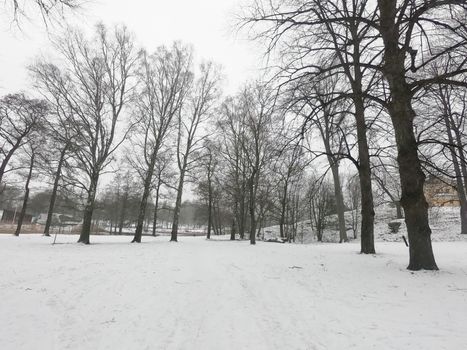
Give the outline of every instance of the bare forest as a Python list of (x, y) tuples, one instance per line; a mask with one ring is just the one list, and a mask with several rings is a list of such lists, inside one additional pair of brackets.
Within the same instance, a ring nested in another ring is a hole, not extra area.
[[(427, 176), (443, 182), (458, 194), (461, 228), (458, 233), (467, 235), (467, 165), (464, 151), (467, 104), (467, 6), (464, 1), (254, 1), (237, 10), (236, 28), (253, 42), (260, 43), (268, 64), (255, 80), (245, 81), (233, 95), (223, 91), (225, 76), (221, 65), (201, 58), (188, 43), (178, 41), (149, 51), (139, 45), (132, 31), (123, 25), (97, 24), (92, 31), (76, 26), (58, 26), (58, 34), (52, 36), (54, 58), (36, 57), (27, 68), (31, 92), (12, 92), (0, 98), (0, 209), (15, 210), (15, 235), (21, 234), (24, 217), (43, 217), (41, 229), (46, 236), (66, 221), (75, 222), (73, 232), (79, 234), (78, 242), (91, 244), (90, 233), (129, 235), (128, 242), (141, 242), (146, 235), (170, 234), (170, 240), (177, 241), (179, 231), (197, 230), (208, 237), (227, 234), (231, 240), (265, 240), (265, 228), (279, 225), (278, 241), (299, 242), (298, 223), (308, 225), (320, 242), (327, 227), (338, 232), (338, 243), (359, 239), (361, 254), (377, 254), (375, 246), (375, 207), (385, 204), (395, 208), (394, 219), (403, 219), (407, 228), (410, 270), (438, 270), (432, 248), (427, 199), (424, 190)], [(57, 23), (88, 5), (73, 1), (34, 1), (27, 5), (9, 0), (4, 5), (7, 18), (18, 26), (33, 17), (57, 30)]]

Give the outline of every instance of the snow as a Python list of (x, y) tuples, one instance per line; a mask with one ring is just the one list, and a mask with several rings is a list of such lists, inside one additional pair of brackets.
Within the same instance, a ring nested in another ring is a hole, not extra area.
[(0, 349), (256, 349), (467, 349), (467, 242), (434, 242), (435, 255), (441, 270), (436, 272), (410, 272), (406, 270), (408, 250), (401, 242), (377, 242), (378, 255), (360, 256), (358, 243), (297, 245), (259, 242), (256, 246), (250, 246), (247, 241), (207, 240), (201, 237), (181, 237), (178, 243), (168, 242), (167, 237), (144, 237), (143, 244), (129, 244), (130, 237), (93, 236), (91, 246), (76, 244), (76, 236), (59, 236), (56, 245), (51, 245), (52, 239), (36, 235), (23, 235), (18, 238), (0, 234)]

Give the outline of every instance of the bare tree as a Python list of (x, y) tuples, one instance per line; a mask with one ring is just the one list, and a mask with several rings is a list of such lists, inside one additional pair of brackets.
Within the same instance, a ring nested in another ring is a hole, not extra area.
[[(33, 176), (33, 171), (37, 164), (38, 154), (40, 150), (44, 143), (41, 134), (40, 127), (40, 123), (36, 125), (36, 126), (32, 134), (29, 135), (27, 143), (24, 147), (24, 160), (28, 163), (27, 172), (25, 175), (25, 185), (24, 192), (23, 201), (20, 213), (18, 217), (17, 227), (14, 235), (19, 236), (26, 213), (28, 203), (30, 194), (30, 182)], [(44, 119), (48, 109), (43, 110), (42, 119)]]
[(154, 193), (154, 205), (153, 222), (152, 235), (156, 237), (156, 232), (159, 210), (160, 204), (160, 200), (162, 196), (163, 185), (173, 187), (173, 181), (171, 181), (176, 175), (171, 166), (171, 161), (174, 153), (168, 152), (171, 150), (165, 150), (164, 152), (160, 152), (158, 158), (156, 162), (155, 170)]
[(257, 216), (257, 202), (260, 186), (260, 180), (266, 165), (270, 159), (274, 149), (272, 145), (272, 124), (275, 113), (276, 94), (266, 85), (258, 82), (253, 85), (246, 88), (242, 94), (243, 103), (245, 113), (244, 126), (244, 133), (245, 140), (242, 144), (246, 162), (248, 166), (247, 177), (247, 187), (249, 194), (249, 203), (248, 203), (250, 222), (250, 244), (256, 244)]
[(213, 63), (209, 62), (200, 65), (199, 77), (195, 81), (190, 93), (189, 93), (185, 109), (180, 110), (178, 121), (177, 154), (177, 164), (179, 171), (179, 177), (171, 235), (171, 241), (177, 241), (179, 219), (183, 190), (186, 174), (196, 166), (200, 157), (202, 157), (201, 151), (203, 146), (204, 135), (199, 135), (202, 124), (205, 123), (212, 114), (219, 92), (218, 84), (220, 79), (219, 70)]
[[(96, 34), (91, 40), (87, 40), (82, 33), (76, 30), (70, 31), (54, 45), (61, 55), (63, 62), (63, 68), (43, 62), (37, 64), (36, 75), (44, 87), (43, 93), (50, 96), (50, 100), (59, 99), (64, 102), (70, 114), (66, 114), (70, 119), (68, 125), (72, 129), (73, 141), (72, 152), (77, 164), (78, 175), (84, 175), (74, 179), (75, 183), (86, 191), (87, 197), (84, 211), (83, 224), (79, 242), (89, 244), (90, 231), (99, 178), (112, 159), (112, 155), (125, 138), (128, 131), (119, 129), (121, 117), (132, 96), (133, 87), (131, 82), (135, 61), (134, 48), (131, 36), (125, 27), (115, 27), (110, 32), (101, 24), (96, 27)], [(117, 140), (116, 135), (123, 135)], [(56, 106), (62, 108), (62, 104)]]
[(373, 100), (383, 104), (383, 100), (369, 93), (378, 78), (377, 62), (381, 58), (373, 43), (378, 39), (371, 24), (376, 17), (376, 13), (371, 11), (367, 0), (348, 2), (344, 0), (336, 1), (301, 1), (255, 1), (246, 17), (245, 23), (258, 23), (259, 33), (256, 37), (268, 39), (268, 53), (272, 54), (275, 50), (279, 52), (281, 65), (278, 74), (283, 86), (291, 85), (294, 90), (300, 81), (320, 80), (329, 75), (345, 78), (346, 83), (335, 87), (335, 91), (330, 93), (330, 100), (348, 100), (352, 102), (357, 134), (358, 160), (355, 164), (359, 172), (362, 194), (362, 214), (361, 253), (374, 254), (374, 215), (369, 148), (367, 136), (368, 126), (366, 118), (367, 100)]
[(330, 213), (330, 206), (332, 199), (332, 189), (331, 184), (322, 178), (320, 179), (315, 176), (308, 181), (309, 187), (306, 193), (305, 197), (308, 204), (310, 223), (314, 230), (318, 241), (321, 242), (323, 239), (323, 234), (327, 224), (327, 217)]
[(201, 160), (201, 166), (200, 171), (202, 178), (197, 183), (197, 193), (207, 204), (207, 229), (206, 238), (211, 239), (211, 232), (213, 228), (215, 206), (215, 176), (219, 163), (217, 156), (216, 147), (220, 146), (210, 139), (206, 139), (203, 146), (203, 156)]
[(246, 115), (242, 100), (239, 95), (233, 97), (229, 97), (222, 103), (220, 114), (221, 117), (217, 124), (222, 142), (220, 144), (220, 149), (223, 162), (223, 168), (225, 168), (225, 173), (221, 180), (224, 188), (231, 202), (230, 204), (233, 209), (231, 235), (231, 240), (235, 240), (237, 233), (242, 240), (245, 234), (248, 203), (247, 180), (247, 172), (248, 166), (243, 145), (246, 141), (245, 130), (245, 121)]
[[(425, 269), (430, 270), (437, 270), (431, 243), (431, 231), (428, 220), (428, 207), (423, 190), (425, 178), (417, 151), (418, 147), (414, 132), (414, 119), (416, 115), (413, 105), (413, 99), (420, 90), (435, 84), (460, 84), (458, 77), (467, 71), (465, 56), (467, 46), (465, 21), (467, 9), (467, 4), (463, 1), (414, 1), (378, 0), (377, 5), (380, 16), (378, 27), (384, 46), (384, 62), (382, 72), (388, 83), (391, 96), (387, 106), (395, 132), (398, 154), (398, 160), (402, 192), (401, 201), (404, 211), (410, 246), (410, 259), (408, 269), (413, 270)], [(448, 60), (452, 63), (442, 74), (430, 75), (429, 65), (438, 60)]]
[(343, 158), (352, 158), (355, 164), (358, 162), (351, 157), (351, 152), (349, 144), (352, 133), (346, 120), (350, 113), (350, 107), (346, 101), (332, 99), (332, 92), (335, 88), (338, 82), (335, 77), (327, 77), (320, 81), (313, 81), (311, 87), (306, 83), (297, 88), (300, 92), (299, 98), (303, 100), (304, 104), (299, 107), (300, 114), (304, 114), (305, 124), (311, 124), (311, 128), (317, 130), (323, 142), (324, 150), (324, 155), (326, 156), (333, 179), (340, 239), (340, 243), (348, 241), (344, 214), (345, 208), (339, 168)]
[(55, 203), (60, 185), (63, 181), (63, 179), (66, 168), (70, 166), (68, 162), (71, 157), (72, 150), (76, 129), (72, 127), (73, 121), (73, 111), (65, 95), (61, 93), (62, 83), (64, 78), (56, 66), (43, 62), (39, 62), (28, 67), (30, 72), (33, 77), (35, 87), (40, 91), (50, 107), (49, 113), (49, 117), (44, 123), (44, 128), (47, 135), (46, 143), (50, 143), (49, 152), (43, 152), (45, 164), (45, 171), (49, 177), (53, 178), (53, 184), (44, 231), (44, 236), (49, 236), (50, 227), (51, 225), (55, 207)]
[(159, 153), (168, 135), (176, 126), (176, 115), (180, 112), (193, 79), (193, 75), (191, 71), (192, 61), (192, 51), (179, 43), (174, 43), (171, 48), (159, 47), (153, 55), (142, 52), (139, 68), (139, 76), (141, 83), (136, 111), (141, 119), (137, 125), (137, 129), (144, 139), (133, 140), (136, 147), (140, 149), (142, 154), (140, 163), (144, 167), (140, 172), (143, 179), (143, 190), (139, 207), (138, 219), (133, 242), (141, 242), (144, 221), (148, 200), (153, 182), (154, 170)]

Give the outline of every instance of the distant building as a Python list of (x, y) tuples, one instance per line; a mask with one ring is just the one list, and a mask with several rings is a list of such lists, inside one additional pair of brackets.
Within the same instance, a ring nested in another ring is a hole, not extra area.
[(429, 176), (425, 182), (424, 191), (426, 199), (430, 207), (456, 207), (460, 206), (460, 203), (456, 187), (451, 180), (445, 179), (441, 179), (433, 176)]

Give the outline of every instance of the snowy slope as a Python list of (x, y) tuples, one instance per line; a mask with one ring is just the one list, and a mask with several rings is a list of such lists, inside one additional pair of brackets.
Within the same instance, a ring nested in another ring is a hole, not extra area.
[(0, 238), (0, 311), (0, 348), (4, 350), (15, 349), (240, 349), (398, 349), (467, 349), (467, 242), (434, 242), (434, 249), (441, 271), (412, 273), (406, 270), (407, 250), (401, 243), (378, 242), (376, 256), (360, 256), (358, 244), (289, 245), (259, 242), (255, 247), (244, 241), (207, 241), (202, 238), (183, 237), (179, 243), (168, 243), (166, 237), (148, 238), (140, 245), (128, 244), (128, 237), (91, 237), (94, 244), (87, 246), (75, 244), (76, 236), (59, 236), (58, 245), (52, 246), (50, 239), (36, 235), (25, 235), (18, 238), (3, 234)]
[[(432, 241), (462, 241), (467, 242), (467, 235), (460, 235), (460, 225), (459, 208), (455, 207), (435, 207), (429, 209), (429, 216), (430, 226), (432, 230)], [(403, 243), (402, 235), (407, 236), (407, 230), (403, 219), (396, 219), (396, 213), (395, 209), (388, 206), (380, 206), (375, 209), (375, 227), (374, 232), (376, 241), (399, 242)], [(310, 221), (306, 220), (298, 224), (297, 232), (296, 243), (311, 243), (316, 242), (316, 235), (311, 228)], [(323, 235), (323, 242), (339, 242), (339, 234), (337, 224), (337, 215), (332, 215), (327, 218), (328, 223)], [(277, 225), (262, 229), (265, 239), (272, 239), (280, 237), (280, 227)], [(350, 240), (354, 234), (351, 229), (351, 212), (346, 212), (345, 216), (347, 227), (347, 234)], [(398, 234), (391, 233), (387, 223), (397, 221), (401, 224)], [(360, 234), (360, 223), (358, 223), (357, 236)]]

